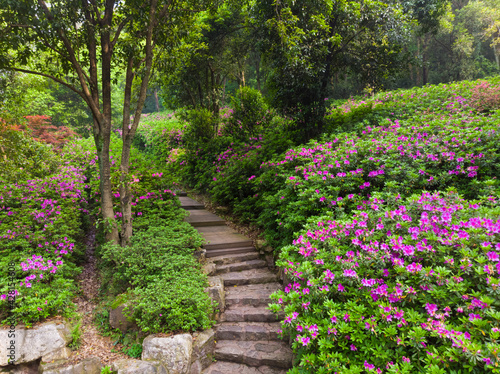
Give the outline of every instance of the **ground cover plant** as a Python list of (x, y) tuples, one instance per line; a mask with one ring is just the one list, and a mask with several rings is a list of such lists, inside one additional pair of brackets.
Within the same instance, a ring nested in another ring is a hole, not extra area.
[[(69, 315), (73, 307), (72, 301), (76, 289), (74, 279), (79, 272), (78, 264), (81, 259), (81, 247), (78, 243), (82, 233), (83, 216), (87, 211), (87, 205), (84, 197), (85, 175), (82, 169), (68, 161), (64, 162), (61, 156), (56, 155), (49, 146), (39, 143), (13, 128), (1, 123), (2, 129), (0, 136), (4, 161), (0, 176), (0, 251), (2, 255), (0, 260), (1, 270), (0, 322), (24, 323), (29, 325), (53, 315)], [(9, 291), (15, 298), (14, 308), (10, 308), (8, 302)], [(10, 262), (14, 265), (12, 273), (8, 272)]]
[[(184, 171), (199, 167), (203, 172), (184, 178), (190, 185), (208, 190), (216, 201), (228, 205), (242, 217), (261, 226), (269, 243), (273, 245), (290, 280), (284, 292), (275, 294), (274, 311), (285, 310), (287, 317), (282, 327), (292, 336), (298, 359), (292, 372), (322, 373), (400, 372), (455, 373), (497, 371), (499, 327), (497, 279), (499, 171), (499, 113), (496, 104), (499, 78), (483, 81), (470, 81), (381, 93), (372, 97), (346, 101), (331, 108), (325, 120), (328, 130), (320, 138), (291, 148), (280, 154), (265, 146), (266, 135), (240, 140), (219, 138), (186, 152)], [(276, 139), (285, 145), (286, 132), (276, 128)]]

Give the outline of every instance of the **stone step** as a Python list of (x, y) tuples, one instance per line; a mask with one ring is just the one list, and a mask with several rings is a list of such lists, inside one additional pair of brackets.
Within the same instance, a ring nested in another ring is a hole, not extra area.
[(222, 265), (216, 265), (216, 274), (223, 274), (231, 272), (235, 272), (240, 271), (267, 267), (267, 262), (263, 260), (257, 259), (258, 260), (243, 261), (241, 262)]
[(183, 196), (187, 196), (187, 193), (184, 191), (176, 190), (178, 191), (174, 191), (176, 195), (176, 196), (180, 197)]
[(276, 322), (284, 318), (284, 313), (280, 313), (278, 316), (269, 310), (264, 306), (259, 307), (247, 306), (226, 307), (226, 308), (224, 312), (221, 316), (221, 322)]
[(246, 254), (252, 251), (256, 251), (254, 247), (237, 247), (235, 248), (217, 249), (207, 250), (205, 256), (207, 258), (238, 255), (241, 254)]
[(291, 350), (285, 342), (253, 341), (224, 341), (217, 341), (215, 352), (215, 359), (245, 364), (249, 366), (258, 367), (264, 365), (286, 369), (292, 367), (293, 355)]
[(185, 218), (185, 221), (189, 223), (194, 227), (213, 226), (226, 226), (225, 221), (221, 218), (203, 209), (201, 210), (193, 210), (189, 211), (191, 216)]
[(245, 322), (224, 322), (217, 327), (216, 334), (216, 340), (228, 340), (251, 341), (281, 341), (280, 337), (278, 333), (281, 329), (281, 323), (277, 322), (273, 323)]
[(224, 279), (224, 284), (227, 288), (227, 286), (255, 284), (276, 282), (278, 279), (277, 274), (272, 272), (267, 269), (252, 269), (236, 272), (232, 272), (220, 275)]
[(266, 307), (272, 301), (269, 296), (270, 294), (283, 288), (281, 284), (277, 283), (267, 283), (265, 284), (254, 284), (235, 287), (228, 287), (225, 291), (225, 298), (226, 306), (255, 306), (253, 307), (262, 306)]
[(197, 201), (186, 196), (180, 196), (178, 197), (179, 199), (181, 204), (181, 208), (185, 209), (186, 210), (192, 210), (203, 209), (205, 208), (204, 204), (201, 203)]
[(205, 226), (201, 227), (198, 227), (197, 230), (203, 237), (207, 242), (203, 247), (207, 249), (223, 249), (230, 248), (247, 247), (251, 247), (253, 244), (252, 240), (247, 237), (240, 234), (231, 228), (227, 226), (210, 226), (206, 227)]
[(286, 374), (287, 370), (266, 366), (252, 367), (236, 363), (224, 361), (217, 361), (204, 370), (201, 374)]
[(255, 260), (259, 258), (259, 254), (252, 246), (253, 250), (242, 254), (225, 255), (213, 257), (209, 260), (217, 265), (221, 265), (235, 263), (245, 261)]

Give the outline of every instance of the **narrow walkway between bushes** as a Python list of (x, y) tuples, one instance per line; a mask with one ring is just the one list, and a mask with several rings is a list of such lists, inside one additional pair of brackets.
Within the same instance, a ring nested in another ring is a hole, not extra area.
[(267, 268), (267, 262), (261, 259), (251, 240), (227, 226), (224, 220), (204, 209), (204, 205), (180, 193), (179, 197), (182, 207), (191, 213), (186, 220), (200, 232), (207, 242), (204, 246), (207, 259), (215, 264), (215, 275), (222, 277), (225, 289), (225, 308), (216, 327), (216, 339), (215, 362), (202, 373), (207, 374), (284, 374), (292, 365), (292, 352), (286, 341), (282, 341), (278, 335), (280, 324), (275, 315), (266, 308), (270, 301), (269, 295), (282, 287), (276, 274)]

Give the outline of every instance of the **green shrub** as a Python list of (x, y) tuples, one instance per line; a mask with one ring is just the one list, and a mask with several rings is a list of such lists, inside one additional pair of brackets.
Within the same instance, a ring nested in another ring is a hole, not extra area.
[[(112, 270), (108, 272), (109, 288), (118, 293), (130, 289), (129, 305), (132, 312), (130, 317), (134, 319), (144, 332), (167, 332), (175, 330), (194, 330), (210, 326), (211, 301), (203, 289), (208, 286), (206, 276), (201, 273), (200, 266), (192, 254), (195, 249), (201, 246), (202, 238), (192, 226), (180, 220), (184, 215), (178, 214), (176, 220), (164, 220), (150, 213), (148, 217), (138, 220), (135, 233), (129, 246), (124, 248), (113, 244), (105, 244), (101, 250), (105, 268)], [(152, 218), (154, 225), (149, 225)], [(175, 209), (180, 213), (180, 208)]]
[(227, 127), (223, 129), (225, 134), (240, 138), (244, 138), (248, 136), (254, 136), (265, 127), (266, 123), (272, 116), (268, 115), (266, 119), (266, 114), (269, 114), (267, 106), (259, 90), (248, 87), (242, 87), (237, 90), (235, 94), (231, 99), (231, 103), (233, 108), (233, 112)]
[(184, 136), (187, 145), (192, 147), (196, 144), (206, 142), (215, 137), (217, 121), (212, 112), (204, 108), (194, 109), (188, 110), (179, 114), (181, 118), (188, 123)]

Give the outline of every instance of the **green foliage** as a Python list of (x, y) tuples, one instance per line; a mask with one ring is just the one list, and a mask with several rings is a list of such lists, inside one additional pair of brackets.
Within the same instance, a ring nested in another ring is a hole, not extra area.
[(101, 370), (101, 374), (113, 374), (112, 370), (111, 372), (111, 368), (109, 365), (104, 367)]
[(68, 346), (73, 350), (78, 350), (81, 344), (81, 318), (72, 328), (71, 333), (71, 337), (72, 341), (71, 342)]
[(401, 68), (405, 55), (402, 49), (402, 45), (409, 35), (410, 16), (402, 12), (401, 4), (391, 1), (285, 1), (278, 3), (269, 0), (257, 2), (255, 7), (256, 21), (260, 25), (265, 25), (262, 32), (266, 41), (263, 46), (263, 51), (272, 62), (273, 70), (269, 80), (273, 104), (284, 112), (297, 118), (297, 126), (303, 130), (301, 136), (304, 141), (321, 133), (326, 108), (325, 101), (328, 97), (330, 81), (335, 76), (353, 73), (366, 84), (377, 88), (385, 77)]
[(55, 172), (60, 161), (49, 146), (36, 141), (19, 130), (19, 126), (10, 125), (4, 122), (0, 121), (0, 159), (1, 167), (0, 179), (4, 184), (31, 178), (39, 178)]
[[(199, 328), (205, 328), (210, 325), (209, 314), (211, 310), (210, 300), (203, 290), (207, 285), (206, 277), (201, 274), (199, 265), (191, 253), (203, 243), (201, 237), (188, 223), (180, 221), (183, 216), (178, 208), (174, 212), (177, 219), (166, 220), (148, 213), (143, 222), (136, 222), (136, 232), (131, 241), (130, 246), (124, 248), (111, 244), (106, 244), (101, 250), (105, 268), (112, 269), (107, 275), (110, 279), (109, 289), (121, 292), (132, 289), (129, 306), (132, 311), (130, 317), (134, 319), (144, 332), (166, 332), (180, 329), (185, 330), (195, 330)], [(154, 226), (149, 223), (148, 215), (154, 222)]]
[(82, 98), (76, 93), (65, 87), (47, 79), (39, 76), (21, 73), (2, 74), (0, 80), (5, 83), (5, 88), (0, 89), (0, 101), (3, 108), (11, 117), (21, 121), (24, 116), (36, 116), (43, 115), (51, 117), (51, 123), (57, 127), (65, 126), (74, 129), (83, 135), (88, 133), (88, 131), (91, 127), (92, 118), (90, 112)]
[[(265, 116), (269, 113), (263, 97), (259, 91), (248, 87), (241, 87), (231, 99), (232, 108), (233, 108), (232, 116), (229, 122), (229, 126), (224, 127), (223, 130), (225, 134), (240, 138), (244, 138), (255, 135), (265, 127), (268, 121)], [(270, 114), (268, 117), (272, 117)]]
[(172, 150), (181, 148), (183, 143), (183, 130), (184, 124), (176, 118), (175, 114), (171, 112), (163, 112), (157, 113), (145, 114), (141, 116), (141, 122), (135, 135), (133, 142), (133, 146), (159, 161), (164, 162), (169, 156)]
[(140, 359), (142, 354), (142, 344), (138, 343), (134, 343), (128, 347), (124, 347), (122, 350), (122, 352), (129, 356), (133, 358)]
[(215, 137), (217, 131), (216, 127), (217, 125), (217, 121), (213, 113), (207, 109), (203, 108), (199, 109), (194, 109), (185, 111), (180, 114), (182, 119), (189, 124), (185, 132), (185, 141), (192, 147), (201, 142), (206, 142)]

